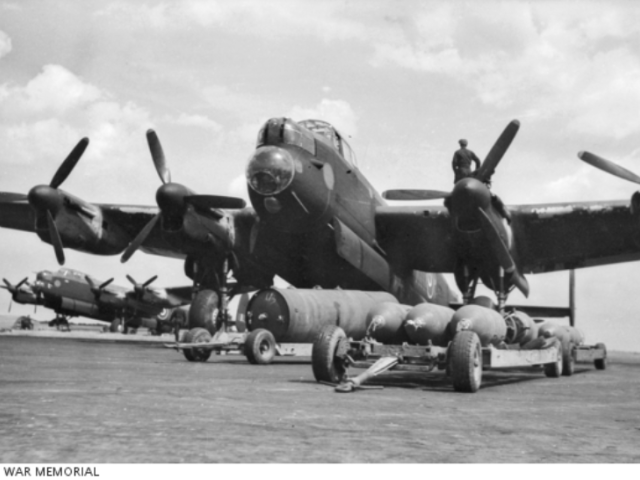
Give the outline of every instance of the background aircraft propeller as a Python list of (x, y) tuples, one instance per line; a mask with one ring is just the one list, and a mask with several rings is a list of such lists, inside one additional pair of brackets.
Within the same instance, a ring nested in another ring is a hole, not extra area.
[(27, 196), (29, 203), (35, 211), (37, 215), (44, 215), (46, 219), (50, 240), (54, 248), (57, 260), (60, 265), (65, 264), (65, 258), (61, 238), (55, 222), (55, 217), (63, 204), (63, 197), (58, 188), (66, 179), (72, 171), (80, 159), (89, 143), (89, 139), (85, 137), (79, 141), (60, 166), (54, 175), (49, 185), (37, 185), (30, 190)]
[(87, 275), (85, 275), (85, 278), (90, 287), (91, 291), (96, 299), (98, 301), (100, 297), (105, 288), (114, 281), (114, 278), (110, 278), (110, 279), (97, 286), (95, 284), (91, 278)]
[(149, 291), (148, 286), (156, 280), (159, 277), (156, 275), (152, 277), (145, 282), (141, 284), (137, 283), (131, 276), (127, 274), (126, 277), (133, 285), (135, 294), (138, 299), (142, 298), (142, 297), (146, 291)]
[(157, 223), (162, 217), (167, 224), (171, 223), (181, 228), (183, 217), (186, 210), (186, 205), (190, 204), (210, 214), (217, 220), (224, 215), (216, 209), (240, 209), (246, 207), (246, 202), (242, 198), (211, 195), (196, 195), (183, 185), (171, 182), (171, 175), (162, 146), (155, 131), (150, 128), (146, 135), (153, 162), (162, 184), (156, 192), (156, 201), (160, 209), (159, 213), (152, 218), (131, 242), (121, 257), (122, 264), (127, 261), (146, 239)]
[(16, 285), (12, 285), (6, 278), (2, 278), (5, 285), (1, 285), (0, 288), (4, 288), (8, 290), (11, 294), (11, 298), (8, 309), (8, 312), (11, 312), (11, 309), (14, 296), (20, 291), (20, 287), (24, 284), (27, 283), (28, 278), (27, 276)]

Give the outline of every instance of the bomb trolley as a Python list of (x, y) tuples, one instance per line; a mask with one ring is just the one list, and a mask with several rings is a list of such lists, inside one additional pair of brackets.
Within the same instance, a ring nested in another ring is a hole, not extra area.
[[(545, 375), (549, 377), (558, 378), (562, 373), (563, 353), (562, 344), (558, 338), (540, 338), (526, 349), (513, 346), (503, 349), (491, 345), (483, 347), (477, 334), (472, 331), (464, 330), (458, 332), (448, 346), (384, 345), (366, 338), (361, 341), (350, 341), (338, 326), (326, 326), (312, 347), (312, 366), (314, 375), (317, 381), (336, 385), (337, 392), (349, 392), (361, 387), (364, 382), (373, 377), (387, 371), (395, 371), (430, 372), (434, 370), (444, 370), (451, 376), (454, 389), (460, 392), (475, 392), (480, 388), (483, 370), (489, 369), (518, 368), (530, 366), (543, 366)], [(347, 377), (348, 367), (366, 368), (365, 372), (355, 377)]]

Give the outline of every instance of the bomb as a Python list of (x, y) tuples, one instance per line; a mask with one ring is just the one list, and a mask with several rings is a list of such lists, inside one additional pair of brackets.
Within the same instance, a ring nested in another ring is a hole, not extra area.
[(367, 316), (366, 322), (367, 328), (367, 335), (379, 342), (386, 344), (401, 344), (410, 340), (403, 326), (407, 312), (413, 307), (391, 302), (383, 302), (372, 307)]
[(504, 318), (507, 326), (506, 343), (524, 345), (537, 338), (538, 338), (538, 326), (533, 319), (523, 312), (519, 311), (513, 311)]
[(342, 328), (348, 337), (359, 340), (365, 337), (367, 316), (373, 307), (384, 302), (398, 303), (394, 296), (385, 292), (370, 292), (350, 290), (290, 289), (269, 288), (257, 292), (248, 303), (246, 316), (248, 327), (251, 331), (261, 328), (267, 329), (274, 335), (276, 342), (312, 343), (325, 325), (336, 325)]
[(437, 346), (445, 346), (448, 341), (447, 334), (447, 327), (455, 312), (450, 308), (429, 303), (423, 303), (412, 308), (407, 314), (404, 324), (404, 328), (411, 342), (420, 345), (427, 345), (430, 343)]
[(501, 314), (494, 310), (482, 306), (469, 304), (462, 307), (456, 311), (447, 328), (447, 336), (448, 340), (452, 340), (456, 333), (463, 330), (467, 330), (475, 332), (478, 336), (483, 347), (492, 344), (496, 345), (504, 341), (507, 331), (507, 326)]
[(563, 347), (571, 343), (575, 345), (582, 345), (584, 342), (584, 336), (581, 331), (574, 327), (554, 324), (549, 322), (542, 324), (539, 328), (538, 335), (545, 338), (556, 337), (563, 343)]

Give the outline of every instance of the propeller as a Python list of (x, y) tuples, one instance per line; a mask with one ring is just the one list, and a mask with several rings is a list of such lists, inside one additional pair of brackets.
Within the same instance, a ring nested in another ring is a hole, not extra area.
[(148, 291), (148, 286), (155, 281), (159, 276), (155, 275), (142, 284), (137, 283), (131, 276), (127, 274), (126, 278), (133, 284), (135, 293), (137, 298), (141, 298), (146, 291)]
[(94, 295), (97, 301), (100, 297), (105, 288), (114, 281), (114, 278), (111, 278), (96, 287), (96, 286), (92, 279), (87, 275), (85, 275), (85, 278), (90, 287), (91, 291)]
[(2, 278), (5, 285), (0, 285), (0, 288), (4, 288), (8, 290), (11, 294), (11, 298), (8, 309), (9, 314), (11, 311), (13, 299), (15, 294), (19, 292), (21, 286), (27, 282), (28, 278), (29, 277), (25, 277), (24, 279), (20, 281), (16, 286), (12, 285), (6, 278)]
[(497, 166), (509, 147), (518, 131), (520, 126), (519, 120), (512, 120), (505, 128), (487, 155), (480, 168), (473, 176), (483, 182), (489, 181)]
[(608, 160), (586, 151), (582, 151), (578, 153), (578, 157), (583, 161), (593, 166), (610, 174), (634, 183), (640, 184), (640, 177), (628, 170)]
[(382, 197), (389, 200), (428, 200), (446, 198), (450, 196), (450, 192), (447, 192), (435, 190), (420, 190), (401, 189), (397, 190), (389, 190), (382, 193)]
[(150, 128), (146, 134), (148, 144), (154, 165), (162, 184), (156, 192), (156, 201), (160, 210), (145, 226), (128, 246), (121, 258), (121, 262), (125, 263), (144, 242), (160, 218), (164, 218), (167, 222), (181, 227), (184, 214), (186, 210), (186, 205), (190, 204), (210, 214), (218, 220), (225, 215), (217, 209), (240, 209), (246, 207), (246, 202), (240, 198), (211, 195), (196, 195), (184, 185), (171, 182), (171, 175), (161, 143), (155, 131)]
[(54, 248), (57, 260), (60, 265), (65, 264), (65, 258), (63, 250), (63, 246), (59, 232), (55, 223), (55, 216), (63, 205), (63, 198), (58, 188), (67, 178), (73, 170), (89, 144), (89, 138), (83, 137), (64, 160), (54, 175), (49, 185), (37, 185), (30, 190), (27, 196), (28, 201), (38, 215), (44, 215), (46, 219), (50, 240)]

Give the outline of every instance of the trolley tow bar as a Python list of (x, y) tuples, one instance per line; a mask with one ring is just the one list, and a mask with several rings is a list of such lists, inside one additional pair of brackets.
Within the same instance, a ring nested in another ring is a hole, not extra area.
[(399, 362), (399, 358), (395, 356), (380, 357), (378, 360), (365, 371), (356, 377), (350, 378), (336, 386), (334, 391), (341, 393), (347, 393), (355, 391), (357, 389), (363, 389), (362, 384), (371, 378), (376, 376), (389, 370), (396, 366)]

